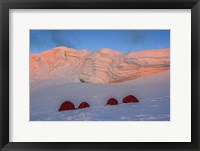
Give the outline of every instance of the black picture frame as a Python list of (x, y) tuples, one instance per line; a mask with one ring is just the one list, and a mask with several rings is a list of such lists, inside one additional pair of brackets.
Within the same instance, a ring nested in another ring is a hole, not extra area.
[[(138, 150), (142, 151), (147, 150), (160, 150), (166, 151), (171, 150), (180, 151), (184, 150), (185, 151), (200, 151), (200, 138), (199, 140), (200, 134), (200, 105), (198, 92), (199, 84), (200, 84), (198, 75), (200, 71), (199, 68), (200, 61), (198, 61), (200, 54), (199, 52), (200, 48), (200, 4), (199, 0), (94, 0), (26, 0), (0, 0), (0, 31), (1, 35), (0, 40), (0, 86), (0, 136), (0, 148), (5, 151), (12, 150), (12, 151), (29, 150), (97, 150)], [(192, 126), (191, 135), (192, 137), (191, 142), (148, 142), (131, 143), (125, 142), (121, 143), (113, 142), (95, 142), (91, 143), (75, 142), (71, 143), (67, 142), (56, 142), (52, 143), (42, 142), (43, 143), (36, 142), (32, 143), (28, 142), (9, 142), (9, 9), (86, 9), (91, 9), (191, 9), (191, 27), (192, 25), (191, 33), (192, 67), (191, 78), (192, 76), (191, 85), (192, 99), (191, 128)]]

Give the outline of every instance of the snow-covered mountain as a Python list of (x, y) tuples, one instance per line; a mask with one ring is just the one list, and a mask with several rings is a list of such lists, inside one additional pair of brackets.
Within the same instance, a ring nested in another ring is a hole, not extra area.
[[(33, 121), (63, 121), (72, 121), (76, 120), (81, 121), (85, 120), (92, 121), (165, 121), (170, 121), (170, 50), (171, 49), (147, 50), (127, 53), (123, 53), (113, 50), (105, 48), (97, 51), (79, 50), (63, 47), (57, 47), (53, 49), (45, 51), (40, 54), (30, 54), (30, 71), (31, 75), (30, 92), (30, 120)], [(68, 100), (72, 101), (76, 108), (78, 107), (81, 102), (88, 102), (91, 108), (73, 110), (61, 112), (57, 111), (62, 103)], [(140, 103), (128, 103), (126, 104), (122, 103), (123, 98), (129, 95), (134, 95), (139, 99)], [(114, 106), (105, 105), (110, 97), (118, 100), (119, 104)]]
[(106, 48), (101, 49), (97, 51), (80, 50), (76, 50), (71, 48), (63, 47), (57, 47), (53, 49), (45, 51), (39, 54), (30, 54), (30, 64), (31, 84), (33, 85), (37, 83), (56, 83), (72, 83), (76, 82), (97, 83), (116, 83), (136, 79), (148, 75), (161, 72), (170, 68), (170, 49), (148, 50), (127, 53), (123, 53), (113, 50)]

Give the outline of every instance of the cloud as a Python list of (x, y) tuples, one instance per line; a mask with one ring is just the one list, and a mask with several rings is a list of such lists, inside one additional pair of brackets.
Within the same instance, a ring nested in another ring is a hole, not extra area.
[(73, 40), (77, 38), (74, 38), (75, 35), (73, 34), (67, 34), (67, 32), (60, 30), (52, 30), (51, 33), (51, 39), (55, 46), (63, 46), (71, 48), (76, 48), (76, 41)]
[(63, 46), (71, 48), (76, 48), (76, 46), (80, 45), (79, 35), (77, 31), (57, 30), (31, 30), (30, 33), (30, 46), (31, 52), (36, 53), (38, 53), (44, 50), (52, 49), (53, 48), (59, 46)]
[(137, 31), (131, 31), (130, 34), (130, 42), (134, 45), (136, 45), (144, 43), (145, 39), (147, 36), (147, 31), (141, 31), (143, 32), (139, 31), (135, 30)]
[(130, 31), (127, 38), (125, 38), (124, 42), (125, 40), (125, 42), (129, 47), (129, 48), (128, 52), (133, 51), (131, 50), (135, 47), (137, 47), (141, 45), (145, 44), (145, 41), (149, 33), (147, 32), (149, 31), (141, 30), (143, 31), (139, 30), (133, 30), (131, 31)]

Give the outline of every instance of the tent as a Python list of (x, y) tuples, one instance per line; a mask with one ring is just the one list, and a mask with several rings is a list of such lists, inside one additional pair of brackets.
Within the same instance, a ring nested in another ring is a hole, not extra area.
[(130, 96), (126, 96), (123, 100), (123, 103), (135, 102), (139, 102), (139, 101), (135, 96), (129, 95)]
[(115, 98), (111, 98), (107, 101), (107, 105), (117, 105), (118, 103), (118, 102)]
[(76, 109), (75, 108), (74, 104), (70, 101), (65, 101), (67, 102), (62, 103), (59, 109), (59, 111), (70, 110)]
[(86, 108), (91, 106), (86, 102), (82, 102), (79, 106), (78, 108)]

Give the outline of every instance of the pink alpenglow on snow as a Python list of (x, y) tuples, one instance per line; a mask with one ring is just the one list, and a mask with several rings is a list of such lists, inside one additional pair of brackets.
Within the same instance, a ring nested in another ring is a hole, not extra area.
[(135, 96), (131, 95), (128, 95), (130, 96), (126, 96), (123, 100), (123, 103), (127, 103), (134, 102), (132, 103), (139, 102), (139, 101)]
[(170, 66), (170, 48), (155, 50), (148, 50), (126, 53), (120, 52), (106, 48), (101, 49), (97, 51), (81, 50), (76, 50), (71, 48), (63, 47), (57, 47), (53, 49), (45, 51), (39, 54), (30, 54), (30, 63), (31, 85), (32, 90), (36, 86), (42, 81), (46, 85), (50, 84), (52, 85), (62, 83), (62, 84), (69, 83), (103, 83), (101, 84), (117, 83), (132, 80), (167, 70), (169, 70)]
[(67, 102), (62, 103), (59, 109), (59, 111), (71, 110), (75, 109), (75, 108), (74, 104), (70, 101), (65, 101)]

